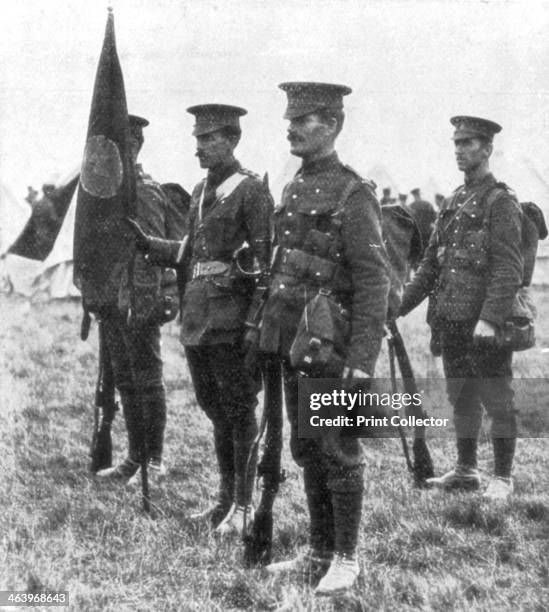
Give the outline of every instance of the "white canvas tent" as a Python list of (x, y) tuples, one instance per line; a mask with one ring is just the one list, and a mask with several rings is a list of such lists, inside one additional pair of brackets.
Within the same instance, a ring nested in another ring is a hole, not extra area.
[[(19, 234), (30, 216), (31, 210), (29, 205), (15, 197), (6, 185), (0, 183), (0, 255), (4, 254)], [(1, 278), (0, 287), (3, 292), (10, 292), (14, 291), (26, 295), (30, 295), (32, 283), (42, 266), (42, 262), (37, 262), (12, 255), (7, 255), (0, 261), (0, 272)]]
[(0, 254), (4, 253), (16, 237), (21, 231), (30, 215), (31, 209), (26, 203), (16, 198), (8, 187), (0, 182)]
[[(382, 189), (388, 187), (391, 189), (391, 197), (398, 197), (399, 190), (398, 183), (393, 178), (385, 166), (379, 163), (369, 169), (364, 176), (368, 179), (374, 181), (378, 187), (376, 192), (379, 198), (381, 197)], [(363, 171), (359, 168), (355, 169), (360, 173)]]

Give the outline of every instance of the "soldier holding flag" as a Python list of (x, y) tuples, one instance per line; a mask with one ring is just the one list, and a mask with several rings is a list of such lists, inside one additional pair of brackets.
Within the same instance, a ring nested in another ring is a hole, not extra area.
[[(140, 438), (144, 426), (149, 473), (154, 478), (163, 479), (166, 471), (162, 458), (166, 411), (165, 391), (162, 378), (162, 363), (160, 347), (160, 324), (175, 316), (175, 311), (166, 312), (163, 307), (162, 296), (157, 293), (160, 282), (160, 292), (166, 289), (168, 275), (144, 260), (143, 255), (137, 253), (134, 264), (135, 292), (133, 319), (128, 322), (128, 310), (130, 306), (129, 287), (130, 278), (122, 273), (118, 306), (102, 309), (101, 314), (108, 354), (113, 364), (115, 383), (120, 393), (128, 435), (128, 457), (117, 466), (98, 471), (97, 477), (106, 480), (126, 482), (138, 471), (140, 454)], [(147, 119), (129, 114), (130, 135), (129, 140), (131, 157), (134, 165), (136, 181), (136, 214), (141, 224), (154, 236), (169, 239), (183, 238), (184, 224), (183, 211), (176, 209), (165, 195), (160, 185), (144, 172), (137, 159), (144, 141), (143, 130), (149, 123)], [(175, 274), (171, 284), (176, 285)], [(140, 403), (141, 410), (135, 406)]]
[(148, 510), (147, 464), (158, 475), (162, 475), (162, 445), (166, 411), (160, 352), (160, 325), (165, 317), (176, 316), (165, 308), (162, 272), (146, 262), (135, 250), (134, 242), (125, 220), (128, 215), (138, 218), (152, 234), (166, 238), (181, 238), (179, 222), (159, 185), (146, 175), (137, 163), (137, 157), (143, 144), (143, 129), (149, 122), (145, 119), (128, 114), (122, 73), (116, 50), (113, 11), (109, 9), (107, 24), (95, 81), (79, 188), (75, 222), (74, 245), (75, 284), (81, 289), (85, 320), (89, 322), (89, 313), (95, 314), (100, 324), (101, 355), (112, 363), (115, 383), (120, 393), (128, 431), (129, 445), (128, 457), (120, 465), (97, 472), (100, 477), (125, 483), (143, 465), (143, 491), (144, 507)]

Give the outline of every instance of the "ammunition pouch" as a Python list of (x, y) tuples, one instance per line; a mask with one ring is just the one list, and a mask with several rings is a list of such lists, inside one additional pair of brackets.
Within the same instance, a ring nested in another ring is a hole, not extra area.
[(154, 316), (160, 325), (174, 320), (177, 316), (180, 306), (179, 302), (180, 298), (177, 276), (174, 270), (169, 268), (162, 271), (160, 290), (160, 298), (157, 304), (156, 311)]
[(522, 351), (532, 348), (535, 344), (535, 333), (534, 322), (536, 315), (536, 309), (529, 291), (528, 287), (522, 287), (518, 292), (514, 300), (510, 316), (505, 320), (503, 325), (498, 332), (496, 340), (499, 346), (514, 351)]
[(336, 377), (340, 376), (344, 366), (351, 332), (350, 313), (340, 305), (328, 290), (320, 289), (318, 293), (306, 304), (297, 329), (296, 336), (290, 349), (290, 360), (293, 367), (313, 376)]
[(130, 285), (127, 272), (123, 277), (118, 296), (118, 310), (126, 316), (131, 310), (131, 321), (137, 325), (161, 325), (175, 319), (179, 310), (179, 293), (176, 272), (171, 269), (161, 269), (148, 265), (144, 267), (135, 265), (136, 270), (133, 280), (133, 297), (131, 293)]

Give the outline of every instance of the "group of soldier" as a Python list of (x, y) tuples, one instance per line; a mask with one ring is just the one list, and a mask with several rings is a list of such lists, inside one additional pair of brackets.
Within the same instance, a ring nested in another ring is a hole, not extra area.
[[(340, 376), (351, 381), (372, 378), (381, 345), (388, 308), (389, 266), (381, 228), (381, 210), (373, 184), (340, 161), (334, 145), (344, 123), (343, 98), (352, 91), (344, 85), (292, 82), (279, 85), (287, 95), (287, 135), (291, 154), (301, 158), (301, 168), (283, 190), (280, 204), (275, 206), (266, 181), (240, 165), (234, 153), (241, 135), (240, 119), (247, 111), (236, 106), (205, 104), (187, 109), (195, 118), (196, 156), (208, 175), (193, 189), (185, 238), (174, 224), (170, 200), (159, 186), (137, 166), (138, 209), (133, 228), (140, 255), (136, 267), (146, 275), (155, 266), (176, 269), (181, 281), (181, 337), (198, 404), (212, 422), (220, 486), (215, 504), (193, 519), (209, 521), (218, 535), (242, 534), (244, 519), (253, 520), (252, 487), (257, 460), (252, 449), (257, 432), (255, 413), (260, 381), (246, 354), (270, 355), (283, 381), (292, 456), (302, 470), (309, 517), (309, 548), (296, 558), (268, 565), (268, 573), (299, 572), (317, 582), (316, 594), (330, 595), (353, 586), (359, 573), (357, 550), (362, 509), (364, 458), (359, 438), (340, 435), (305, 440), (298, 437), (298, 383), (303, 371), (291, 363), (290, 352), (306, 304), (321, 291), (329, 293), (349, 316), (349, 334)], [(459, 170), (465, 174), (465, 183), (442, 203), (420, 268), (405, 289), (399, 315), (405, 315), (436, 290), (435, 315), (441, 331), (441, 346), (450, 399), (454, 407), (458, 457), (454, 469), (430, 482), (435, 487), (473, 490), (481, 487), (476, 451), (483, 406), (491, 417), (495, 472), (484, 494), (491, 499), (505, 499), (512, 491), (511, 473), (517, 429), (511, 386), (511, 352), (497, 343), (499, 329), (522, 282), (523, 265), (520, 247), (520, 210), (514, 194), (488, 171), (493, 137), (502, 128), (492, 121), (463, 116), (453, 118), (455, 153)], [(156, 319), (132, 326), (114, 311), (104, 314), (105, 334), (127, 425), (129, 452), (123, 463), (97, 473), (98, 478), (124, 483), (135, 477), (140, 467), (139, 433), (141, 413), (145, 424), (148, 465), (153, 478), (166, 477), (161, 445), (167, 416), (160, 353), (160, 324)], [(144, 119), (130, 115), (132, 156), (135, 165), (143, 140)], [(260, 321), (249, 313), (259, 294), (263, 299)], [(488, 219), (485, 214), (489, 197), (492, 201)], [(137, 397), (143, 411), (134, 410)]]

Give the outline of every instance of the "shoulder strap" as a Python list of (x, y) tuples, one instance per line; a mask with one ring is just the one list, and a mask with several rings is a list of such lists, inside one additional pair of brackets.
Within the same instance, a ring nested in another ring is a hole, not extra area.
[(483, 230), (489, 229), (488, 228), (491, 214), (491, 210), (494, 204), (498, 197), (505, 193), (509, 193), (508, 189), (505, 185), (501, 183), (497, 183), (489, 192), (486, 198), (486, 208), (483, 221)]
[(338, 213), (342, 210), (345, 203), (348, 198), (355, 188), (363, 184), (363, 180), (358, 177), (349, 180), (341, 194), (335, 209), (334, 215)]
[(344, 164), (345, 169), (346, 169), (350, 172), (362, 183), (368, 186), (371, 190), (375, 192), (377, 186), (375, 182), (371, 180), (366, 179), (359, 174), (355, 169), (350, 166), (346, 164)]
[[(237, 171), (218, 186), (215, 191), (217, 202), (228, 196), (237, 188), (240, 183), (250, 176), (250, 174)], [(199, 199), (198, 208), (198, 219), (201, 223), (203, 214), (203, 204), (206, 188), (206, 180), (204, 180)]]
[[(465, 200), (455, 211), (444, 227), (442, 231), (446, 232), (452, 223), (458, 215), (463, 209), (476, 195), (474, 192), (470, 197)], [(453, 199), (458, 196), (458, 192), (454, 192)], [(437, 233), (437, 240), (440, 232), (440, 227)]]
[(239, 173), (245, 175), (249, 177), (256, 178), (256, 179), (261, 180), (261, 179), (260, 175), (248, 169), (241, 167), (236, 171)]
[(240, 183), (250, 176), (250, 174), (241, 173), (238, 171), (229, 177), (222, 183), (216, 188), (216, 198), (220, 200), (230, 195), (236, 188)]

